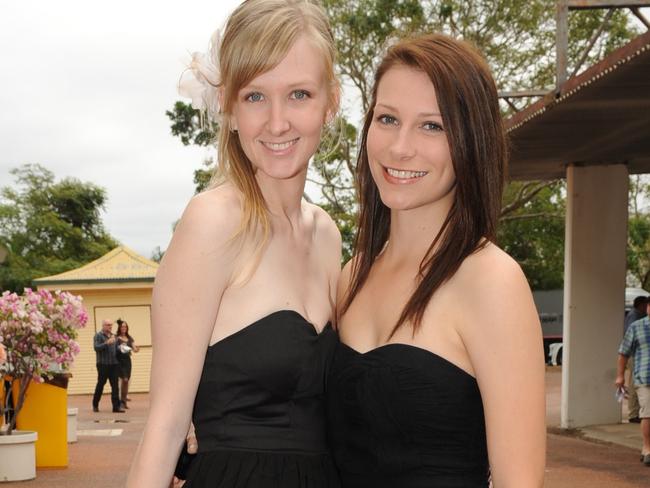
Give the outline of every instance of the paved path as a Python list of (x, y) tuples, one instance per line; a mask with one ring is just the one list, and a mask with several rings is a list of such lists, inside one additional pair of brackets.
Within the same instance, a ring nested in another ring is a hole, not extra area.
[[(622, 424), (614, 426), (603, 426), (568, 435), (556, 427), (559, 423), (559, 394), (561, 375), (560, 368), (548, 368), (547, 373), (547, 422), (549, 426), (547, 463), (545, 488), (617, 488), (650, 487), (650, 468), (643, 466), (638, 457), (640, 436), (638, 425)], [(102, 400), (99, 413), (92, 413), (90, 396), (72, 396), (69, 400), (70, 406), (79, 408), (79, 441), (69, 445), (69, 468), (59, 470), (38, 470), (36, 479), (28, 482), (4, 483), (0, 487), (42, 488), (111, 488), (124, 486), (129, 465), (137, 446), (147, 414), (148, 404), (148, 394), (132, 394), (131, 408), (124, 414), (110, 414), (110, 400), (106, 394)], [(597, 440), (599, 433), (605, 432), (614, 443)], [(581, 436), (591, 436), (597, 439), (588, 440)]]
[(127, 473), (141, 435), (148, 409), (148, 394), (130, 394), (132, 401), (126, 413), (111, 413), (110, 395), (104, 395), (101, 401), (99, 413), (92, 413), (91, 395), (77, 395), (69, 397), (69, 407), (78, 407), (78, 441), (68, 445), (69, 465), (67, 469), (38, 469), (36, 479), (31, 481), (0, 484), (0, 488), (8, 487), (37, 488), (105, 488), (121, 487), (125, 485)]
[(589, 441), (562, 435), (549, 434), (547, 438), (548, 448), (545, 487), (560, 488), (615, 488), (650, 487), (650, 468), (644, 466), (639, 460), (638, 450), (611, 444), (600, 444)]

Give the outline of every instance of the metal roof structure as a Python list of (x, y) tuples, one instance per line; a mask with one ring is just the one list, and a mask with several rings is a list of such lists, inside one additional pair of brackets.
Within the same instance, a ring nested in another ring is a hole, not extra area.
[(113, 283), (120, 282), (144, 282), (149, 283), (153, 282), (158, 268), (158, 264), (141, 256), (126, 246), (119, 246), (103, 256), (79, 268), (58, 274), (35, 279), (33, 283), (38, 286), (43, 285), (68, 284)]
[(650, 32), (646, 32), (612, 53), (600, 62), (562, 84), (558, 92), (551, 92), (525, 109), (504, 121), (511, 140), (510, 178), (524, 180), (563, 178), (567, 164), (601, 165), (626, 163), (631, 174), (650, 172)]

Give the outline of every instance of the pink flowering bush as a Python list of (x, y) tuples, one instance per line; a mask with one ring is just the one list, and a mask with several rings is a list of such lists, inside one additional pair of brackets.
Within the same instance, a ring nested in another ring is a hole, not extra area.
[(31, 381), (42, 382), (46, 378), (51, 379), (55, 373), (68, 371), (80, 349), (76, 341), (78, 330), (86, 325), (88, 317), (80, 298), (67, 292), (25, 289), (23, 296), (5, 291), (0, 297), (0, 342), (4, 347), (6, 354), (6, 360), (0, 364), (0, 377), (5, 376), (10, 378), (10, 383), (19, 382), (18, 396), (14, 400), (15, 408), (10, 412), (8, 394), (0, 408), (0, 414), (10, 413), (10, 423), (4, 428), (9, 435), (15, 426), (16, 417), (23, 405), (27, 389)]

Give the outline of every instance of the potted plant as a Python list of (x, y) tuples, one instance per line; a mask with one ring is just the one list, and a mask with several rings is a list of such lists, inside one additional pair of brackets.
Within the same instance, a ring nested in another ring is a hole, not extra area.
[[(81, 298), (67, 292), (25, 289), (23, 296), (5, 291), (0, 297), (0, 340), (6, 357), (0, 365), (0, 376), (3, 380), (3, 400), (0, 404), (1, 425), (0, 430), (0, 449), (9, 444), (20, 444), (20, 438), (12, 441), (8, 436), (36, 440), (36, 433), (24, 434), (15, 430), (17, 416), (24, 405), (27, 392), (31, 383), (53, 379), (56, 370), (68, 371), (79, 351), (79, 346), (75, 340), (79, 329), (85, 326), (88, 316), (81, 303)], [(6, 453), (0, 452), (0, 468), (0, 481), (3, 481), (3, 465), (6, 461), (5, 471), (14, 469), (16, 465), (7, 460)], [(34, 449), (32, 444), (31, 448), (32, 458)]]

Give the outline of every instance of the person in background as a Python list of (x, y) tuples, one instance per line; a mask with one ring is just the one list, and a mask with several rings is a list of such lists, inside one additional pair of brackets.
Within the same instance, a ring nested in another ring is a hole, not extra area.
[(127, 398), (132, 367), (131, 352), (139, 352), (139, 348), (135, 343), (133, 338), (129, 333), (129, 326), (127, 322), (120, 319), (117, 320), (117, 330), (116, 334), (117, 346), (116, 356), (118, 361), (118, 372), (120, 396), (120, 404), (121, 408), (128, 409)]
[[(626, 372), (626, 380), (628, 387), (628, 420), (632, 423), (640, 423), (639, 412), (639, 406), (637, 394), (634, 385), (634, 377), (633, 373), (634, 365), (634, 359), (630, 358), (627, 365)], [(637, 296), (634, 300), (632, 309), (626, 315), (624, 321), (624, 335), (627, 331), (629, 326), (634, 322), (646, 316), (646, 310), (648, 302), (648, 297), (644, 296)]]
[(109, 381), (111, 388), (111, 393), (112, 411), (116, 413), (121, 413), (126, 412), (120, 406), (118, 391), (118, 379), (117, 342), (115, 337), (112, 333), (113, 322), (105, 318), (102, 322), (102, 329), (95, 334), (94, 339), (94, 349), (96, 353), (96, 365), (98, 374), (98, 378), (92, 402), (93, 409), (94, 413), (99, 411), (99, 404), (106, 381)]
[(634, 322), (642, 318), (646, 317), (647, 313), (647, 306), (649, 297), (643, 296), (637, 296), (633, 302), (633, 306), (628, 312), (625, 317), (624, 322), (624, 334), (626, 333), (629, 326)]
[(625, 388), (625, 379), (624, 374), (628, 359), (632, 357), (634, 361), (633, 375), (634, 385), (638, 397), (640, 425), (643, 439), (643, 444), (641, 454), (641, 460), (645, 465), (650, 467), (650, 320), (647, 316), (631, 323), (627, 329), (619, 349), (619, 353), (617, 365), (617, 375), (615, 383), (617, 388)]

